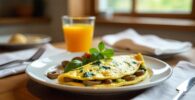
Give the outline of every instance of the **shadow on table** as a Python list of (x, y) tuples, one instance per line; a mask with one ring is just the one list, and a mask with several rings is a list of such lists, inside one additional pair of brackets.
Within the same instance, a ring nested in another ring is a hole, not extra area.
[(166, 62), (171, 65), (175, 65), (174, 66), (180, 61), (190, 61), (190, 59), (184, 56), (178, 55), (174, 55), (174, 56), (164, 59), (160, 59)]
[(122, 94), (106, 95), (101, 95), (103, 94), (97, 95), (88, 95), (83, 93), (81, 94), (72, 93), (65, 91), (59, 90), (42, 85), (35, 82), (31, 80), (29, 80), (27, 84), (27, 89), (35, 96), (41, 99), (46, 100), (129, 100), (129, 99), (134, 97), (140, 94), (145, 91), (145, 90), (130, 92)]

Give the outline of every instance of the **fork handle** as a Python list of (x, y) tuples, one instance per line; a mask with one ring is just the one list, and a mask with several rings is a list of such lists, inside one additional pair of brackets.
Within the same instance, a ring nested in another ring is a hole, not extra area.
[(11, 61), (0, 65), (0, 67), (2, 67), (10, 65), (17, 63), (23, 63), (25, 61), (23, 60), (13, 60), (15, 61)]

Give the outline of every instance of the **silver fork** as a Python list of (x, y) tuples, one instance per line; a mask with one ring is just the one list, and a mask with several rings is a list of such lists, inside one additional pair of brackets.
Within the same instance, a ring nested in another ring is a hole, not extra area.
[(40, 47), (33, 55), (33, 57), (32, 55), (29, 59), (19, 60), (14, 60), (0, 65), (0, 68), (3, 67), (14, 64), (18, 63), (31, 62), (40, 58), (41, 56), (45, 51), (46, 50), (45, 47)]

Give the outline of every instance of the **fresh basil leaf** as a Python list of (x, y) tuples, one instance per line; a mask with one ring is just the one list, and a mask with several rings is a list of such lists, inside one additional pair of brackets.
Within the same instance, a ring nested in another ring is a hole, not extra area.
[(91, 62), (96, 60), (99, 53), (95, 53), (91, 54), (90, 62)]
[(79, 60), (73, 60), (69, 63), (67, 63), (69, 64), (65, 67), (64, 72), (67, 72), (79, 67), (83, 65), (83, 63)]
[(87, 63), (87, 58), (83, 57), (82, 62), (84, 63), (82, 64), (87, 64), (88, 62)]
[(101, 53), (103, 54), (103, 55), (108, 58), (112, 57), (114, 54), (114, 53), (113, 49), (107, 49)]
[(104, 59), (104, 54), (103, 56), (100, 52), (97, 56), (97, 60)]
[(91, 60), (90, 58), (91, 63), (93, 61), (99, 60), (104, 58), (104, 56), (100, 53), (95, 53), (91, 54)]
[(91, 59), (87, 58), (84, 57), (82, 61), (83, 63), (83, 65), (87, 64), (91, 61), (89, 60)]
[(100, 52), (95, 48), (92, 48), (89, 50), (90, 54), (96, 53)]
[(98, 45), (98, 48), (101, 53), (105, 48), (105, 46), (104, 42), (100, 42)]

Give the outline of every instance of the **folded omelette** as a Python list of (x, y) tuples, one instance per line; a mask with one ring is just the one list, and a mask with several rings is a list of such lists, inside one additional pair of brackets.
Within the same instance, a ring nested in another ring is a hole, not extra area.
[(136, 84), (144, 80), (149, 76), (150, 76), (150, 72), (148, 68), (146, 66), (142, 55), (140, 54), (136, 54), (132, 55), (123, 55), (117, 56), (111, 57), (113, 58), (99, 60), (92, 62), (80, 67), (68, 72), (62, 74), (58, 76), (58, 81), (60, 84), (64, 84), (74, 86), (85, 86), (98, 87), (96, 88), (103, 87), (116, 87), (128, 85)]

